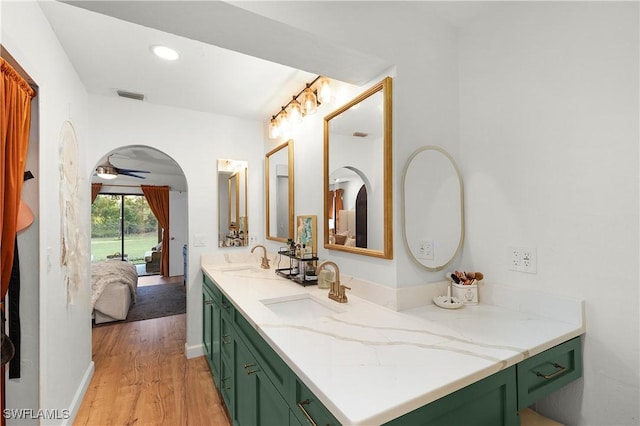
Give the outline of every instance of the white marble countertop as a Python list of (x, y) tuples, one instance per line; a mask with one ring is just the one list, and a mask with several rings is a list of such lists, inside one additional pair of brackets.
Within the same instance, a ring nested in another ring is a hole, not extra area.
[[(246, 264), (215, 264), (203, 256), (202, 269), (234, 304), (242, 314), (343, 425), (369, 425), (387, 422), (585, 332), (582, 301), (491, 285), (484, 286), (478, 305), (468, 305), (456, 310), (440, 309), (427, 299), (422, 306), (399, 313), (348, 293), (349, 302), (342, 305), (327, 298), (328, 291), (312, 286), (305, 287), (277, 276), (274, 269), (261, 270), (258, 263), (252, 263), (250, 269), (244, 269)], [(267, 304), (279, 298), (297, 298), (304, 294), (335, 312), (319, 318), (304, 318), (307, 314), (276, 314)]]

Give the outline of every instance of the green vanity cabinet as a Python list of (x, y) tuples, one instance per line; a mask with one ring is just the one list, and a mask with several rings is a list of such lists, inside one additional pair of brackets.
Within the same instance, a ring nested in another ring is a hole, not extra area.
[[(297, 426), (311, 424), (313, 420), (318, 425), (335, 425), (339, 424), (328, 411), (300, 381), (284, 362), (205, 274), (203, 286), (203, 315), (204, 319), (203, 342), (207, 359), (213, 359), (210, 363), (216, 386), (219, 390), (234, 425), (252, 425)], [(218, 310), (208, 309), (212, 306), (217, 306)], [(219, 380), (215, 378), (218, 371)]]
[(518, 410), (531, 405), (537, 401), (582, 376), (582, 355), (581, 338), (577, 337), (573, 339), (551, 348), (533, 357), (527, 359), (517, 364)]
[[(220, 391), (234, 425), (340, 425), (338, 421), (297, 376), (210, 279), (204, 275), (203, 296), (203, 345), (213, 373), (216, 386)], [(386, 423), (393, 426), (413, 425), (445, 425), (468, 424), (492, 426), (520, 426), (519, 411), (580, 377), (582, 373), (581, 337), (577, 337), (536, 355)]]
[(415, 410), (389, 422), (385, 425), (401, 426), (405, 425), (418, 426), (444, 426), (469, 424), (471, 418), (472, 424), (478, 426), (494, 426), (498, 425), (517, 426), (521, 423), (517, 414), (516, 377), (516, 368), (512, 366)]

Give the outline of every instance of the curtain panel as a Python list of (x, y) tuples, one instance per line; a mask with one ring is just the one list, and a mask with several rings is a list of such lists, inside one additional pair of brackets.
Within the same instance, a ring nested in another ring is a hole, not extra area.
[(31, 100), (37, 94), (29, 85), (5, 59), (0, 58), (0, 69), (1, 73), (0, 86), (0, 184), (0, 218), (1, 238), (0, 247), (1, 295), (2, 299), (6, 295), (11, 277), (18, 215), (28, 147), (31, 118)]
[(151, 209), (162, 229), (162, 250), (160, 266), (160, 271), (162, 276), (169, 276), (169, 220), (169, 186), (160, 186), (140, 185), (143, 193)]
[(91, 188), (91, 201), (92, 205), (93, 203), (99, 194), (102, 187), (102, 183), (92, 183)]

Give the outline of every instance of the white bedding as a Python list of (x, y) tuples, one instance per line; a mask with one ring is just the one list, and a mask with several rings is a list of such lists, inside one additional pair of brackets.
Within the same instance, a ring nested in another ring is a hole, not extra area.
[(127, 262), (110, 260), (112, 261), (99, 262), (92, 265), (92, 290), (91, 307), (117, 320), (125, 319), (131, 303), (135, 303), (138, 278), (137, 272), (134, 265)]

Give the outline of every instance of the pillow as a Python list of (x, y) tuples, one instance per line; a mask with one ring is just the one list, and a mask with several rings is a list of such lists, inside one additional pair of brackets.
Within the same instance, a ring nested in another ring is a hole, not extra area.
[(345, 246), (350, 247), (354, 247), (356, 246), (356, 242), (355, 238), (347, 238), (344, 244)]
[(344, 245), (347, 238), (347, 236), (345, 235), (336, 234), (335, 237), (335, 244)]

